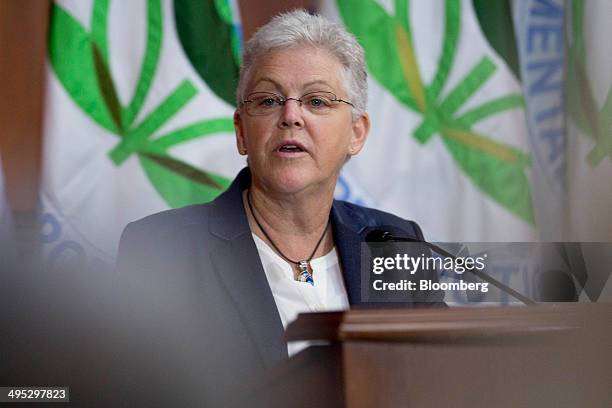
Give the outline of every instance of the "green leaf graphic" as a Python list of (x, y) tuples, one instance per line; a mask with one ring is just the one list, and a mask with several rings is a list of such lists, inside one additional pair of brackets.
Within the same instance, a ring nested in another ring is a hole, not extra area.
[(161, 136), (155, 140), (147, 144), (144, 149), (148, 152), (157, 153), (166, 153), (169, 148), (175, 145), (181, 144), (194, 139), (209, 136), (216, 133), (230, 133), (234, 131), (234, 126), (232, 118), (219, 118), (206, 120), (194, 123)]
[(612, 161), (612, 87), (608, 91), (607, 97), (601, 109), (598, 107), (587, 72), (586, 49), (583, 29), (584, 9), (584, 2), (580, 0), (574, 0), (571, 5), (572, 38), (566, 51), (567, 57), (567, 84), (566, 89), (567, 95), (569, 116), (583, 133), (588, 137), (594, 140), (595, 145), (587, 156), (587, 161), (591, 167), (596, 167), (607, 155)]
[(474, 9), (483, 33), (490, 45), (507, 64), (514, 74), (517, 79), (521, 78), (520, 74), (518, 54), (512, 18), (512, 13), (511, 0), (473, 0)]
[(531, 223), (535, 222), (532, 209), (532, 199), (528, 180), (524, 173), (524, 169), (529, 163), (528, 157), (516, 149), (501, 145), (483, 136), (471, 133), (448, 129), (443, 129), (442, 136), (445, 144), (458, 164), (472, 181), (484, 192), (508, 209), (521, 218)]
[(216, 95), (232, 106), (235, 106), (235, 92), (238, 78), (239, 66), (232, 52), (233, 37), (235, 34), (232, 26), (227, 20), (227, 10), (216, 6), (214, 1), (188, 0), (174, 0), (174, 11), (178, 35), (184, 50), (191, 63), (201, 77)]
[(459, 32), (461, 20), (460, 9), (460, 0), (445, 0), (445, 30), (442, 51), (435, 76), (429, 88), (431, 99), (437, 99), (443, 87), (446, 83), (455, 57), (459, 39)]
[(167, 156), (160, 156), (152, 154), (142, 153), (137, 155), (145, 172), (160, 195), (172, 207), (179, 207), (191, 204), (210, 201), (229, 186), (230, 180), (218, 175), (202, 171), (185, 163)]
[(147, 176), (162, 198), (172, 207), (210, 201), (229, 185), (229, 180), (221, 176), (200, 170), (169, 155), (168, 148), (196, 138), (208, 136), (217, 133), (233, 133), (233, 121), (231, 117), (200, 120), (169, 132), (152, 141), (154, 134), (183, 108), (197, 93), (195, 86), (188, 80), (184, 80), (138, 123), (134, 123), (150, 90), (157, 68), (162, 40), (162, 25), (163, 19), (160, 0), (147, 0), (147, 42), (143, 61), (133, 97), (128, 106), (122, 106), (118, 98), (110, 67), (107, 39), (108, 15), (110, 0), (94, 0), (91, 19), (91, 33), (87, 32), (72, 16), (60, 7), (54, 4), (52, 8), (49, 42), (49, 57), (56, 76), (76, 104), (95, 121), (121, 139), (109, 154), (114, 163), (119, 165), (131, 155), (136, 154)]
[(161, 5), (160, 0), (149, 0), (147, 4), (147, 39), (145, 53), (139, 77), (133, 97), (129, 104), (125, 110), (125, 117), (126, 127), (131, 126), (136, 116), (140, 110), (151, 85), (158, 64), (161, 47), (162, 35), (162, 24)]
[(103, 97), (105, 103), (110, 113), (119, 134), (123, 134), (123, 128), (121, 114), (121, 107), (113, 81), (111, 74), (103, 57), (97, 46), (94, 43), (93, 49), (95, 72), (96, 72), (98, 85)]
[(114, 133), (118, 133), (119, 131), (106, 104), (97, 80), (98, 74), (94, 62), (94, 53), (92, 43), (89, 35), (81, 25), (69, 14), (54, 3), (51, 8), (51, 22), (49, 32), (49, 58), (51, 66), (61, 84), (76, 104), (99, 125)]
[(137, 151), (145, 145), (147, 141), (153, 134), (156, 131), (174, 115), (197, 94), (197, 90), (190, 81), (184, 80), (178, 87), (159, 104), (155, 110), (145, 117), (141, 123), (135, 128), (127, 133), (122, 141), (110, 153), (110, 157), (116, 164), (120, 164), (128, 158), (133, 153)]
[(515, 108), (522, 108), (526, 105), (523, 96), (519, 94), (512, 94), (510, 95), (504, 96), (491, 100), (471, 109), (454, 120), (462, 126), (469, 128), (474, 124), (490, 116), (503, 111)]
[(396, 22), (394, 18), (390, 17), (380, 5), (370, 0), (338, 0), (338, 6), (344, 22), (350, 31), (356, 36), (366, 52), (366, 61), (370, 74), (379, 82), (401, 103), (416, 110), (416, 103), (410, 92), (401, 69), (399, 53), (396, 45)]
[(368, 68), (372, 76), (403, 105), (423, 115), (423, 120), (414, 132), (414, 137), (423, 144), (436, 134), (440, 135), (457, 164), (479, 188), (497, 202), (527, 222), (534, 223), (530, 187), (524, 171), (530, 164), (528, 156), (517, 149), (473, 132), (471, 126), (488, 117), (507, 110), (524, 106), (523, 98), (519, 95), (504, 95), (483, 103), (459, 116), (455, 116), (475, 93), (480, 90), (496, 70), (495, 64), (487, 57), (483, 57), (467, 70), (465, 75), (441, 100), (440, 95), (446, 84), (458, 45), (461, 19), (461, 2), (457, 0), (445, 0), (445, 23), (443, 45), (437, 69), (431, 84), (427, 85), (423, 82), (413, 44), (408, 17), (410, 7), (408, 0), (394, 0), (395, 15), (390, 15), (374, 0), (338, 0), (338, 8), (346, 25), (356, 36), (366, 51)]
[(107, 17), (110, 4), (110, 0), (94, 0), (93, 9), (91, 19), (91, 34), (92, 42), (96, 45), (105, 64), (108, 64), (109, 59), (108, 54), (107, 25)]

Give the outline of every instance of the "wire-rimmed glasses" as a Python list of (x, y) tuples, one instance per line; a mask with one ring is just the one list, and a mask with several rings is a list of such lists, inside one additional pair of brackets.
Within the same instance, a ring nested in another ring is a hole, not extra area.
[(288, 100), (293, 100), (308, 111), (315, 114), (322, 115), (328, 114), (335, 110), (341, 102), (354, 107), (352, 103), (337, 97), (334, 93), (325, 91), (316, 91), (307, 93), (298, 98), (288, 98), (274, 93), (264, 92), (256, 92), (249, 94), (242, 103), (248, 114), (255, 116), (261, 116), (273, 114), (279, 112)]

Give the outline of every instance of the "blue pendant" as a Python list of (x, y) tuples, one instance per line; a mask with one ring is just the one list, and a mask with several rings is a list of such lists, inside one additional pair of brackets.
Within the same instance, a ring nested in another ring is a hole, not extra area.
[(308, 261), (303, 260), (299, 262), (298, 266), (300, 269), (300, 271), (298, 275), (297, 280), (301, 282), (306, 282), (314, 286), (314, 282), (312, 274), (309, 271), (309, 266), (310, 266)]

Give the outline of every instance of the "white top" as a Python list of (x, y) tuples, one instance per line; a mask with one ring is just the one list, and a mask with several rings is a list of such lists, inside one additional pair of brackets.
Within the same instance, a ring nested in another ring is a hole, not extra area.
[[(349, 302), (341, 271), (337, 252), (335, 247), (326, 255), (310, 261), (313, 272), (314, 286), (309, 283), (296, 281), (290, 264), (283, 259), (258, 236), (252, 233), (270, 287), (284, 327), (296, 319), (299, 313), (326, 311), (340, 311), (349, 309)], [(304, 341), (302, 342), (289, 342), (287, 349), (290, 357), (313, 343)]]

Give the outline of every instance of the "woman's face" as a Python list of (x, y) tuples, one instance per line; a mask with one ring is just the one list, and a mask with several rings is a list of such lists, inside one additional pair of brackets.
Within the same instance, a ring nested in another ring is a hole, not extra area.
[[(254, 182), (267, 189), (286, 194), (291, 194), (318, 187), (333, 187), (347, 156), (357, 154), (365, 142), (369, 128), (369, 120), (366, 114), (353, 122), (351, 105), (339, 102), (325, 114), (316, 113), (294, 100), (289, 100), (276, 111), (259, 116), (249, 114), (244, 106), (236, 111), (234, 118), (239, 152), (246, 151)], [(268, 92), (287, 98), (300, 98), (307, 93), (322, 91), (334, 93), (339, 99), (350, 101), (340, 77), (341, 65), (337, 58), (325, 50), (311, 47), (299, 47), (271, 51), (254, 66), (246, 92), (247, 97), (256, 92)], [(318, 100), (310, 103), (318, 105)]]

